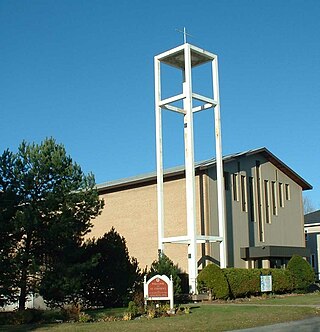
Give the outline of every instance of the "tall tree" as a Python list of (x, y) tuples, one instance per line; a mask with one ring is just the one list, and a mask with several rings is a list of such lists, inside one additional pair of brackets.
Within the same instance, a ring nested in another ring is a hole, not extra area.
[(19, 303), (19, 310), (24, 310), (27, 295), (36, 291), (46, 271), (50, 269), (63, 255), (66, 249), (81, 244), (84, 235), (88, 232), (92, 226), (91, 220), (98, 215), (103, 207), (103, 201), (99, 199), (93, 174), (86, 175), (82, 172), (81, 167), (68, 156), (63, 145), (56, 143), (54, 139), (50, 138), (45, 140), (40, 144), (21, 142), (17, 153), (13, 153), (7, 150), (0, 156), (0, 233), (1, 237), (0, 252), (0, 263), (2, 275), (0, 279), (0, 288), (5, 291), (0, 301), (11, 301), (18, 297)]

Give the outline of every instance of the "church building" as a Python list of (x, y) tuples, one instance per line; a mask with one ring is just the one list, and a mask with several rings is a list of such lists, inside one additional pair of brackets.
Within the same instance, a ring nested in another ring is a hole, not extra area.
[[(256, 267), (283, 267), (294, 253), (308, 258), (309, 254), (305, 246), (302, 191), (312, 189), (311, 185), (296, 173), (266, 148), (261, 148), (223, 157), (226, 227), (227, 256), (226, 261), (227, 267), (251, 268)], [(94, 226), (89, 236), (98, 238), (113, 227), (126, 239), (130, 255), (137, 258), (141, 268), (149, 267), (158, 256), (157, 185), (156, 173), (152, 173), (98, 185), (99, 194), (106, 202), (101, 215), (94, 220)], [(204, 236), (218, 233), (216, 161), (213, 159), (195, 164), (196, 202), (197, 209), (196, 218), (197, 233)], [(186, 235), (186, 184), (184, 167), (178, 167), (164, 171), (165, 237)], [(219, 263), (219, 243), (204, 242), (197, 244), (197, 263), (199, 271), (209, 262)], [(166, 243), (163, 252), (188, 274), (188, 252), (186, 244)]]

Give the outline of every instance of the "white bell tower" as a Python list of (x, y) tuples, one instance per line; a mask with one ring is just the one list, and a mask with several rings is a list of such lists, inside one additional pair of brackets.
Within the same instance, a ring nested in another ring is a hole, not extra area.
[[(197, 244), (208, 242), (220, 242), (220, 268), (226, 267), (226, 261), (227, 251), (225, 237), (225, 201), (223, 179), (223, 172), (220, 117), (219, 83), (218, 78), (218, 60), (217, 55), (187, 43), (186, 39), (184, 44), (158, 55), (154, 59), (155, 83), (156, 140), (157, 160), (157, 191), (158, 213), (158, 248), (159, 252), (163, 252), (165, 243), (183, 243), (188, 245), (188, 263), (189, 285), (190, 293), (197, 294), (196, 280), (198, 273), (198, 265)], [(179, 113), (184, 117), (184, 134), (185, 164), (186, 184), (187, 234), (184, 236), (168, 237), (164, 237), (165, 231), (163, 185), (163, 165), (162, 142), (162, 110), (167, 110)], [(196, 222), (195, 172), (194, 155), (194, 145), (193, 114), (213, 107), (214, 113), (217, 180), (219, 231), (219, 235), (197, 235)], [(182, 71), (182, 93), (165, 99), (161, 99), (161, 64), (168, 65), (178, 70)], [(211, 62), (213, 92), (211, 97), (204, 96), (193, 92), (192, 87), (192, 68)], [(182, 102), (182, 108), (175, 106), (179, 101)], [(194, 106), (196, 101), (198, 106)]]

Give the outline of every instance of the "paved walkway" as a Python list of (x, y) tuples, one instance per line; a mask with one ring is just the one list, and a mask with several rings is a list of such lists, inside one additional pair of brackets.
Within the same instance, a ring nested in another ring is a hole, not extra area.
[(320, 330), (320, 317), (314, 317), (312, 318), (296, 321), (282, 323), (259, 327), (238, 330), (234, 330), (231, 332), (287, 332), (297, 331), (306, 332), (319, 332)]

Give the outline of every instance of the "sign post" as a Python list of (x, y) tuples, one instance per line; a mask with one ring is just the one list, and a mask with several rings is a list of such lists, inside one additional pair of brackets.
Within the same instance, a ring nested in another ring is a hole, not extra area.
[(173, 289), (173, 285), (172, 276), (170, 276), (170, 280), (166, 275), (156, 275), (147, 281), (146, 280), (146, 275), (144, 278), (144, 292), (145, 304), (147, 304), (147, 301), (156, 301), (169, 300), (170, 302), (170, 310), (173, 310), (174, 306)]

